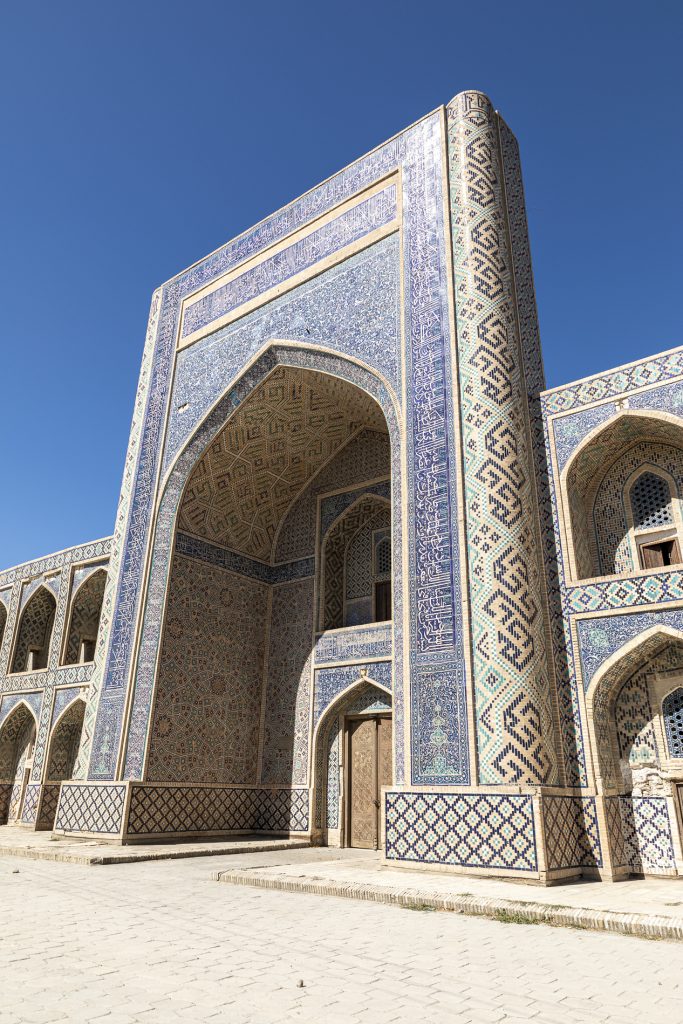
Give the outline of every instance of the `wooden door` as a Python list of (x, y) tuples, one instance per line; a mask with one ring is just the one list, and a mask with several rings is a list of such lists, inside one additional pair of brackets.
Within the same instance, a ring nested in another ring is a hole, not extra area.
[(348, 783), (347, 846), (364, 849), (377, 849), (381, 841), (381, 807), (380, 803), (381, 787), (391, 785), (392, 779), (392, 736), (391, 719), (387, 717), (369, 716), (364, 718), (350, 719), (347, 724), (348, 746)]

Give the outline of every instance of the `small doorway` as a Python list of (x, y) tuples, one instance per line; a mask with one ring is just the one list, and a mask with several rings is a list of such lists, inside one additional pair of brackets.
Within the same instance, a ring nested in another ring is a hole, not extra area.
[(346, 845), (354, 848), (376, 850), (383, 845), (383, 820), (381, 812), (381, 789), (392, 784), (392, 726), (391, 717), (387, 715), (367, 715), (346, 718), (347, 779), (346, 822)]

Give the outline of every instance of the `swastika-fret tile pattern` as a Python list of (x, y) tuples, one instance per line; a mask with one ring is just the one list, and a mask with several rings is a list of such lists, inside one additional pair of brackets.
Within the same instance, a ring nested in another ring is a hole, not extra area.
[(487, 98), (473, 92), (457, 96), (448, 110), (448, 139), (454, 257), (457, 333), (460, 356), (460, 379), (472, 621), (472, 636), (480, 782), (488, 783), (521, 782), (557, 782), (558, 776), (545, 633), (541, 572), (531, 481), (533, 470), (528, 438), (530, 428), (514, 296), (497, 117)]
[[(113, 537), (0, 572), (0, 769), (0, 812), (31, 826), (119, 838), (252, 831), (308, 833), (340, 841), (344, 713), (392, 713), (393, 781), (384, 809), (388, 859), (518, 875), (605, 870), (674, 874), (683, 862), (669, 759), (683, 756), (683, 699), (662, 690), (662, 674), (681, 671), (683, 571), (673, 566), (639, 570), (646, 531), (683, 532), (683, 357), (678, 350), (545, 393), (518, 144), (484, 95), (467, 91), (163, 285), (153, 297)], [(36, 734), (30, 778), (24, 765)]]
[(392, 859), (527, 872), (536, 872), (537, 868), (536, 838), (531, 797), (523, 795), (452, 794), (418, 793), (409, 792), (386, 792), (386, 857)]

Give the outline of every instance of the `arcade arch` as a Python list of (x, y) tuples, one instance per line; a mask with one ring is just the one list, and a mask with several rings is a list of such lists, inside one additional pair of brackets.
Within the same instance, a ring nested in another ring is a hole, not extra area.
[(105, 569), (99, 569), (90, 574), (80, 586), (73, 596), (64, 652), (63, 664), (74, 664), (92, 662), (94, 655), (107, 575)]
[(30, 773), (36, 737), (36, 720), (32, 711), (26, 703), (21, 700), (10, 713), (0, 729), (0, 824), (18, 822), (21, 818), (26, 788)]
[(571, 575), (576, 580), (658, 568), (680, 563), (683, 549), (683, 518), (680, 510), (683, 493), (683, 421), (666, 413), (624, 411), (588, 435), (574, 454), (563, 474), (563, 488), (569, 513), (567, 529)]
[(47, 667), (57, 602), (51, 591), (46, 586), (40, 586), (28, 601), (20, 616), (11, 672), (17, 673), (42, 669)]
[[(310, 712), (313, 688), (313, 651), (317, 628), (316, 597), (320, 586), (322, 524), (339, 505), (352, 505), (369, 483), (387, 496), (373, 499), (374, 526), (388, 538), (391, 518), (391, 446), (385, 412), (369, 393), (341, 377), (299, 366), (276, 365), (229, 416), (190, 469), (178, 504), (145, 775), (147, 781), (199, 785), (306, 786), (309, 780)], [(376, 576), (372, 542), (368, 549), (370, 576)], [(385, 579), (387, 553), (378, 553)]]

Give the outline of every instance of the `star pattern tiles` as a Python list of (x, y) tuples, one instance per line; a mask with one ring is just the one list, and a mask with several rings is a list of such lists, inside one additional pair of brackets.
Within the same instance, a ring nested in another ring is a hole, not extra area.
[(208, 449), (188, 481), (179, 516), (179, 529), (250, 556), (269, 562), (278, 525), (294, 498), (311, 477), (360, 429), (386, 430), (385, 418), (378, 405), (366, 394), (345, 381), (293, 367), (277, 367), (236, 412)]

